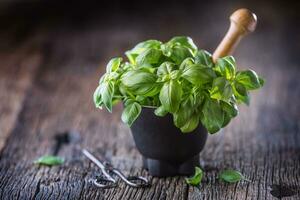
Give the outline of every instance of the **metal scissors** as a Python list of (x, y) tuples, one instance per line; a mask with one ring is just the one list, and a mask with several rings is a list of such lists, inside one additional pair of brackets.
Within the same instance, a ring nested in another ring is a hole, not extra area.
[(138, 188), (141, 187), (147, 187), (151, 185), (148, 180), (144, 177), (140, 176), (131, 176), (127, 177), (120, 171), (112, 166), (110, 163), (106, 162), (101, 162), (94, 156), (88, 151), (84, 148), (82, 151), (84, 155), (88, 158), (95, 164), (99, 167), (103, 175), (102, 176), (98, 176), (94, 179), (92, 179), (93, 184), (98, 187), (106, 189), (107, 188), (112, 188), (117, 186), (117, 179), (113, 176), (117, 176), (129, 186)]

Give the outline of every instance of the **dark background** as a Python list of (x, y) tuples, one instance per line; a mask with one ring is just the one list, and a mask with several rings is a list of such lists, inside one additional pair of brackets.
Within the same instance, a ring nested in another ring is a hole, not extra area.
[(0, 25), (1, 47), (6, 49), (11, 48), (23, 41), (29, 36), (41, 30), (54, 30), (69, 29), (75, 32), (83, 31), (92, 27), (103, 29), (113, 28), (122, 37), (122, 31), (137, 29), (136, 34), (143, 32), (144, 36), (132, 36), (134, 43), (123, 44), (130, 47), (140, 40), (151, 38), (166, 40), (175, 35), (188, 35), (194, 38), (201, 48), (207, 49), (213, 51), (221, 39), (228, 27), (228, 18), (231, 13), (238, 8), (246, 7), (256, 13), (258, 17), (258, 24), (256, 36), (263, 34), (266, 43), (271, 38), (278, 37), (273, 43), (275, 52), (279, 48), (285, 48), (280, 54), (281, 59), (285, 59), (296, 62), (299, 61), (298, 57), (300, 42), (299, 1), (228, 1), (216, 0), (206, 1), (188, 0), (184, 1), (156, 0), (146, 1), (140, 0), (124, 1), (120, 0), (92, 1), (73, 1), (69, 0), (65, 1), (53, 0), (15, 0), (13, 1), (1, 1), (0, 6)]

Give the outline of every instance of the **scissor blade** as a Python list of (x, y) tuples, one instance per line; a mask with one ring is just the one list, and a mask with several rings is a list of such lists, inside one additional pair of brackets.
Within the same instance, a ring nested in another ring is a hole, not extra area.
[(94, 156), (88, 151), (85, 149), (82, 150), (82, 151), (84, 155), (88, 158), (95, 164), (100, 168), (101, 168), (102, 171), (105, 171), (105, 166)]

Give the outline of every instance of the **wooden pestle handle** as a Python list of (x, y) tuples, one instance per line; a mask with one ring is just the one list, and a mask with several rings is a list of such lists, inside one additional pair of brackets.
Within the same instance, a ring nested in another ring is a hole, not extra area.
[(213, 54), (213, 60), (215, 63), (217, 59), (221, 57), (228, 56), (226, 55), (232, 54), (239, 42), (246, 34), (254, 31), (256, 27), (257, 22), (257, 18), (256, 15), (247, 9), (237, 9), (230, 17), (230, 23), (231, 21), (230, 27), (228, 31), (223, 39)]

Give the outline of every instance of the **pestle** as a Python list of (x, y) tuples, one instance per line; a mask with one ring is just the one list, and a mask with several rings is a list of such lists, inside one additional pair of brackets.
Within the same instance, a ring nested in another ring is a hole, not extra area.
[(230, 17), (230, 27), (224, 38), (216, 49), (213, 54), (213, 60), (215, 63), (217, 59), (231, 54), (233, 53), (240, 40), (246, 35), (249, 33), (254, 31), (256, 27), (257, 22), (257, 18), (255, 14), (248, 10), (243, 8), (244, 9), (239, 9), (234, 12)]

